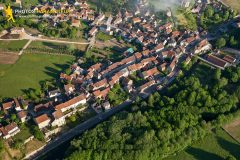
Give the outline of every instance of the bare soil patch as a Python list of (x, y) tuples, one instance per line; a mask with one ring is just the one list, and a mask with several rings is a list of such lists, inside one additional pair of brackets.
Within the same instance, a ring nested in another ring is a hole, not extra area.
[(240, 143), (240, 119), (237, 119), (228, 124), (223, 127), (227, 133), (231, 135), (234, 139)]
[(18, 59), (19, 58), (18, 53), (12, 52), (0, 52), (0, 64), (14, 64)]
[(231, 7), (236, 10), (240, 11), (240, 0), (222, 0), (223, 2)]

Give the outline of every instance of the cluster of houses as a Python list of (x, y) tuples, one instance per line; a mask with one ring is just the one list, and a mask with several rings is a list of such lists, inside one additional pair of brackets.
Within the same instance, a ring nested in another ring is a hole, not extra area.
[[(60, 73), (60, 80), (65, 84), (62, 90), (56, 89), (48, 92), (48, 98), (52, 99), (46, 103), (34, 104), (30, 103), (26, 103), (21, 98), (12, 100), (2, 104), (2, 108), (4, 112), (15, 112), (20, 121), (24, 122), (32, 119), (41, 130), (51, 127), (59, 127), (66, 124), (66, 118), (74, 113), (85, 104), (90, 104), (96, 112), (108, 111), (112, 107), (108, 100), (108, 94), (116, 84), (120, 84), (123, 90), (130, 94), (135, 95), (144, 92), (147, 88), (161, 84), (162, 80), (168, 75), (173, 75), (179, 63), (189, 63), (192, 55), (200, 55), (212, 50), (212, 47), (208, 40), (200, 38), (202, 33), (183, 30), (176, 30), (173, 23), (168, 22), (164, 24), (156, 18), (154, 14), (145, 6), (146, 0), (140, 0), (134, 11), (128, 11), (123, 9), (115, 16), (106, 16), (101, 13), (97, 15), (90, 9), (85, 1), (76, 1), (73, 5), (66, 2), (59, 2), (55, 4), (62, 9), (64, 8), (73, 9), (79, 6), (81, 12), (77, 12), (69, 18), (75, 20), (86, 19), (91, 22), (90, 26), (92, 27), (89, 32), (89, 36), (93, 36), (100, 31), (112, 35), (120, 35), (126, 42), (138, 44), (142, 49), (134, 52), (125, 51), (123, 60), (115, 62), (108, 61), (108, 63), (97, 63), (85, 69), (80, 67), (81, 64), (76, 63), (71, 66), (71, 75)], [(228, 55), (222, 58), (212, 55), (207, 55), (206, 60), (219, 66), (224, 67), (229, 63), (234, 63), (236, 59)], [(6, 139), (17, 134), (20, 130), (16, 123), (10, 123), (9, 125), (0, 127), (1, 135)], [(138, 77), (144, 82), (137, 86), (131, 76), (134, 75)], [(56, 7), (48, 4), (34, 8), (41, 9), (49, 7)], [(68, 98), (61, 98), (63, 94)], [(99, 99), (102, 103), (96, 103)]]
[(87, 4), (86, 0), (76, 0), (71, 3), (70, 3), (67, 1), (55, 1), (52, 3), (46, 3), (43, 5), (39, 4), (39, 5), (32, 7), (32, 8), (34, 11), (42, 13), (42, 11), (55, 11), (53, 10), (60, 11), (64, 11), (63, 13), (59, 12), (55, 13), (53, 18), (52, 14), (43, 12), (43, 17), (48, 19), (49, 23), (53, 25), (54, 26), (59, 23), (62, 22), (66, 22), (66, 21), (70, 22), (71, 26), (80, 27), (81, 25), (81, 20), (89, 21), (93, 21), (95, 18), (95, 10), (91, 9), (89, 5)]

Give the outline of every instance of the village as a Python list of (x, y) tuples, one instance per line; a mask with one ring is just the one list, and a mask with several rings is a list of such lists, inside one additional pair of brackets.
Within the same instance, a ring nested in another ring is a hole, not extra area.
[[(66, 119), (71, 116), (89, 107), (99, 114), (109, 111), (120, 103), (114, 103), (114, 99), (109, 97), (110, 92), (114, 93), (116, 98), (122, 96), (127, 99), (119, 102), (121, 103), (128, 99), (134, 99), (137, 97), (146, 98), (147, 94), (161, 89), (164, 86), (170, 83), (181, 71), (182, 66), (190, 63), (193, 57), (197, 58), (214, 68), (224, 69), (229, 66), (235, 66), (239, 61), (239, 55), (226, 54), (222, 54), (222, 51), (213, 48), (206, 35), (206, 30), (201, 32), (185, 30), (177, 30), (173, 23), (169, 22), (162, 24), (150, 10), (147, 6), (147, 0), (140, 0), (134, 11), (129, 11), (123, 8), (116, 16), (99, 13), (90, 8), (87, 2), (82, 0), (78, 0), (73, 5), (66, 2), (59, 2), (53, 5), (47, 3), (40, 6), (33, 6), (34, 10), (59, 8), (62, 9), (70, 9), (71, 13), (68, 16), (59, 14), (55, 19), (49, 18), (49, 23), (54, 25), (61, 21), (71, 21), (72, 26), (79, 27), (81, 19), (89, 23), (88, 39), (94, 39), (99, 32), (115, 37), (120, 36), (122, 40), (127, 43), (131, 43), (137, 46), (137, 51), (130, 48), (122, 53), (123, 57), (120, 61), (114, 62), (108, 60), (106, 64), (99, 62), (83, 69), (81, 60), (77, 61), (71, 65), (71, 74), (61, 73), (58, 77), (64, 88), (49, 90), (46, 97), (47, 101), (37, 104), (19, 97), (12, 98), (12, 100), (2, 103), (2, 113), (1, 122), (8, 118), (14, 113), (22, 124), (32, 120), (38, 128), (43, 132), (47, 141), (50, 141), (53, 136), (60, 133), (62, 126), (66, 125)], [(21, 131), (16, 122), (12, 122), (7, 125), (0, 128), (2, 139), (10, 139)], [(13, 35), (19, 32), (23, 32), (22, 28), (16, 28), (11, 30)], [(196, 7), (199, 11), (202, 2), (196, 1)], [(184, 6), (188, 6), (189, 1), (184, 1)], [(77, 5), (80, 12), (74, 11)], [(235, 25), (240, 23), (238, 20)], [(47, 13), (44, 17), (48, 17)], [(112, 91), (117, 89), (117, 92)]]

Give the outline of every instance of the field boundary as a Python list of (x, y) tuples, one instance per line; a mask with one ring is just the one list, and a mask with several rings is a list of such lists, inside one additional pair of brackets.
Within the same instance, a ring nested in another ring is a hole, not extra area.
[(231, 132), (230, 129), (230, 128), (229, 129), (228, 131), (228, 127), (232, 127), (240, 127), (240, 118), (237, 118), (235, 119), (229, 123), (223, 126), (222, 129), (230, 136), (239, 144), (240, 144), (240, 139), (236, 138), (232, 133), (235, 131)]

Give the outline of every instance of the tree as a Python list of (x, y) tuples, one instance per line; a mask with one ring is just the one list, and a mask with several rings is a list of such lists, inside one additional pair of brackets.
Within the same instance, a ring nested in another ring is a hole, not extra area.
[(237, 160), (234, 156), (230, 155), (226, 157), (225, 160)]
[(226, 44), (226, 40), (223, 38), (221, 38), (217, 40), (215, 46), (216, 44), (216, 48), (223, 48)]
[(16, 114), (11, 114), (11, 120), (15, 122), (17, 118)]
[(75, 51), (76, 48), (74, 44), (70, 44), (68, 48), (69, 51), (71, 52)]
[(41, 141), (45, 140), (44, 139), (44, 135), (37, 126), (33, 126), (33, 134), (35, 138)]
[(23, 145), (24, 144), (22, 140), (15, 140), (13, 144), (13, 147), (16, 149), (20, 149)]
[(234, 36), (231, 36), (230, 39), (229, 44), (230, 42), (230, 46), (232, 46), (232, 47), (236, 45), (237, 45), (237, 41), (236, 41)]
[(230, 14), (228, 10), (227, 9), (224, 13), (223, 18), (224, 21), (228, 20)]
[(76, 120), (76, 116), (73, 115), (69, 117), (69, 118), (71, 122), (75, 122)]
[(205, 11), (205, 15), (207, 18), (212, 17), (214, 13), (214, 9), (210, 6), (209, 5)]
[(221, 71), (218, 67), (217, 69), (215, 69), (213, 77), (215, 80), (219, 80), (221, 77)]

